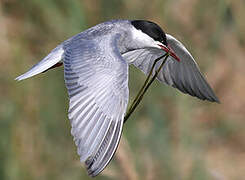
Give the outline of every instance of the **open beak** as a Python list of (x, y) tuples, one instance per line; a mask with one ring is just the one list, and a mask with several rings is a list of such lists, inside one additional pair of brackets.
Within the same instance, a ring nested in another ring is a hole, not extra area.
[(170, 53), (168, 54), (173, 57), (175, 60), (180, 61), (180, 59), (175, 53), (169, 45), (168, 47), (161, 45), (159, 45), (161, 49), (165, 51), (166, 53)]

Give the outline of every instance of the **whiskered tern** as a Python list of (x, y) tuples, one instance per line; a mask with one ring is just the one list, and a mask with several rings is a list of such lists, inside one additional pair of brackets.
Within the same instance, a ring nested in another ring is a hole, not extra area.
[[(220, 102), (201, 73), (196, 62), (183, 44), (172, 36), (166, 33), (156, 24), (152, 22), (144, 20), (113, 20), (96, 25), (72, 37), (60, 44), (49, 53), (45, 58), (35, 65), (28, 71), (15, 79), (19, 81), (23, 80), (58, 66), (64, 64), (64, 77), (69, 96), (69, 110), (68, 115), (71, 125), (71, 133), (73, 136), (81, 162), (84, 162), (90, 176), (96, 176), (105, 168), (113, 156), (116, 150), (120, 139), (129, 97), (128, 80), (128, 66), (132, 64), (148, 75), (148, 80), (151, 74), (161, 82), (178, 89), (182, 92), (203, 100), (207, 100), (213, 102)], [(146, 82), (133, 105), (137, 104), (142, 96), (146, 86), (149, 87)]]

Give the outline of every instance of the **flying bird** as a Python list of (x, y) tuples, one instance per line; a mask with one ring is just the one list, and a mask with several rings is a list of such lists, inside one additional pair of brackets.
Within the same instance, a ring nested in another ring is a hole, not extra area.
[[(170, 35), (165, 33), (158, 25), (153, 22), (142, 20), (111, 20), (92, 27), (76, 35), (61, 43), (55, 48), (42, 60), (25, 73), (16, 78), (18, 81), (26, 79), (60, 65), (64, 64), (64, 78), (69, 97), (69, 108), (68, 115), (71, 125), (71, 134), (73, 135), (80, 161), (84, 163), (89, 175), (93, 177), (99, 174), (111, 160), (117, 148), (120, 139), (129, 97), (128, 80), (128, 66), (132, 64), (146, 74), (150, 73), (155, 59), (160, 57), (167, 53), (169, 54), (165, 64), (157, 76), (158, 80), (185, 93), (203, 100), (207, 100), (213, 102), (220, 102), (200, 71), (198, 66), (194, 59), (182, 43)], [(161, 63), (159, 60), (154, 68), (153, 73), (159, 68)]]

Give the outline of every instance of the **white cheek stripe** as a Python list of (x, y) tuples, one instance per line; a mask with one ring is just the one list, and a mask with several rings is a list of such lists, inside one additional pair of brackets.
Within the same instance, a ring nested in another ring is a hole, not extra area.
[(132, 37), (135, 42), (139, 42), (136, 44), (140, 43), (142, 45), (140, 46), (149, 47), (153, 47), (161, 49), (160, 48), (158, 45), (159, 44), (163, 44), (158, 41), (156, 41), (152, 38), (146, 34), (142, 32), (143, 31), (137, 29), (134, 27), (133, 26), (132, 33)]

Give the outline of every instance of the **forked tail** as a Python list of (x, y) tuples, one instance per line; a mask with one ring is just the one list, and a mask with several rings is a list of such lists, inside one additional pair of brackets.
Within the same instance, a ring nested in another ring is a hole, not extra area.
[(64, 50), (62, 45), (59, 45), (54, 49), (42, 60), (38, 63), (33, 66), (30, 70), (25, 73), (21, 75), (14, 79), (18, 81), (26, 79), (43, 72), (54, 66), (58, 63), (62, 63), (63, 53), (64, 55)]

